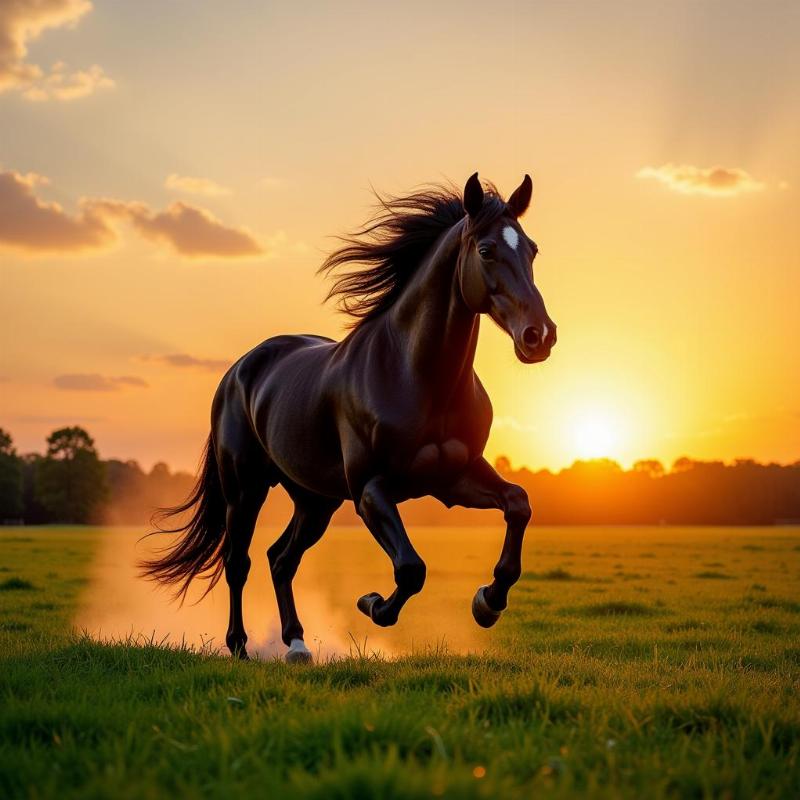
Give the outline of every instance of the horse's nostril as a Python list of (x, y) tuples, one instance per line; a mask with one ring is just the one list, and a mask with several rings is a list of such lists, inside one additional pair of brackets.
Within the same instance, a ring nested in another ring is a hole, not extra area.
[(541, 341), (541, 337), (538, 329), (530, 325), (529, 327), (525, 328), (522, 334), (522, 339), (526, 348), (533, 349), (539, 345)]

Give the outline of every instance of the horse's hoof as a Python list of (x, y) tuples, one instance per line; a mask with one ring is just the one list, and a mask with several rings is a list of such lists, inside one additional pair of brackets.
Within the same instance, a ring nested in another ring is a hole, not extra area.
[(365, 594), (358, 598), (356, 605), (361, 613), (366, 615), (372, 620), (372, 610), (375, 606), (375, 603), (379, 603), (383, 598), (376, 592), (370, 592), (369, 594)]
[(248, 654), (244, 645), (229, 647), (230, 651), (233, 658), (238, 660), (245, 661), (250, 660)]
[(312, 660), (312, 653), (308, 649), (302, 639), (292, 639), (290, 645), (289, 649), (285, 655), (285, 660), (289, 663), (310, 663)]
[(500, 617), (502, 612), (493, 610), (488, 604), (485, 597), (485, 591), (488, 587), (482, 586), (477, 591), (473, 599), (472, 606), (472, 613), (474, 618), (478, 625), (485, 628), (490, 628), (497, 622)]
[(374, 621), (373, 612), (374, 607), (378, 602), (382, 601), (382, 596), (374, 591), (359, 598), (357, 602), (357, 608), (368, 617)]
[(366, 614), (375, 624), (382, 628), (387, 628), (393, 625), (397, 622), (397, 613), (389, 616), (385, 606), (382, 608), (377, 608), (378, 604), (383, 602), (383, 598), (376, 592), (371, 592), (358, 598), (357, 608), (362, 614)]

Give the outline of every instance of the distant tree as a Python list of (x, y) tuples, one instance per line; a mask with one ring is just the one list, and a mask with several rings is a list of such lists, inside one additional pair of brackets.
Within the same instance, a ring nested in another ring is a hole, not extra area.
[(47, 453), (38, 465), (36, 485), (37, 496), (52, 521), (81, 524), (90, 522), (106, 496), (107, 490), (105, 465), (100, 461), (91, 436), (82, 428), (76, 426), (56, 430), (47, 439)]
[(15, 450), (13, 446), (13, 441), (11, 435), (0, 427), (0, 454), (15, 454)]
[(633, 472), (640, 473), (655, 478), (664, 476), (665, 470), (661, 462), (655, 459), (646, 459), (637, 461), (633, 465)]
[(502, 475), (507, 475), (511, 474), (512, 470), (512, 466), (509, 458), (505, 455), (501, 455), (496, 458), (495, 463), (495, 467), (496, 471)]
[(687, 472), (693, 469), (697, 462), (685, 456), (684, 456), (677, 459), (672, 466), (672, 472), (675, 473)]
[(606, 477), (618, 474), (622, 472), (621, 466), (614, 460), (607, 458), (597, 458), (586, 460), (576, 460), (568, 469), (562, 471), (585, 477)]
[(49, 513), (42, 504), (39, 498), (38, 486), (39, 466), (44, 459), (39, 453), (29, 453), (22, 456), (23, 490), (23, 511), (22, 516), (27, 524), (42, 524), (50, 521)]
[(171, 473), (169, 465), (164, 462), (156, 462), (151, 469), (150, 476), (156, 479), (167, 479), (170, 477)]
[(23, 477), (22, 462), (15, 450), (11, 436), (0, 427), (0, 521), (21, 518), (23, 510)]

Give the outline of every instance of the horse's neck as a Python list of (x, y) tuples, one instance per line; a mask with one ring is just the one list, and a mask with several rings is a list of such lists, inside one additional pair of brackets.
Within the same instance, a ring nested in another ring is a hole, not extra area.
[(389, 312), (388, 323), (396, 327), (401, 335), (410, 365), (415, 372), (449, 394), (464, 380), (471, 379), (480, 318), (468, 309), (461, 295), (456, 268), (460, 246), (463, 221), (443, 235), (426, 260), (413, 277), (399, 299)]

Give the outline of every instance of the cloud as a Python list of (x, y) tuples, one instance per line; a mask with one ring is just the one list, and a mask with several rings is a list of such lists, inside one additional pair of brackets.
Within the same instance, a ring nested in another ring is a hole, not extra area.
[(114, 81), (107, 76), (99, 66), (93, 65), (87, 70), (81, 70), (71, 73), (66, 73), (66, 66), (63, 62), (59, 62), (53, 66), (50, 74), (42, 79), (38, 84), (24, 90), (23, 94), (27, 99), (35, 101), (45, 101), (51, 99), (65, 101), (82, 98), (91, 94), (99, 88), (110, 88), (114, 86)]
[(672, 190), (687, 194), (702, 194), (710, 196), (731, 196), (746, 192), (759, 191), (765, 188), (765, 184), (757, 180), (744, 170), (737, 168), (712, 167), (708, 168), (701, 168), (690, 165), (675, 165), (669, 163), (657, 168), (645, 166), (635, 174), (639, 178), (658, 180)]
[(0, 243), (32, 252), (63, 251), (77, 252), (105, 247), (114, 242), (116, 234), (96, 211), (83, 205), (78, 215), (70, 216), (56, 203), (46, 203), (37, 198), (34, 191), (35, 187), (48, 184), (47, 178), (31, 173), (25, 175), (12, 171), (0, 172)]
[(65, 101), (84, 97), (101, 88), (111, 88), (115, 83), (106, 75), (101, 67), (95, 64), (86, 69), (69, 72), (65, 63), (60, 61), (54, 64), (48, 73), (39, 65), (26, 61), (29, 43), (37, 39), (45, 30), (76, 26), (80, 19), (92, 9), (92, 3), (87, 0), (14, 0), (0, 3), (0, 93), (11, 90), (19, 90), (27, 99), (39, 101), (53, 99)]
[(210, 196), (219, 196), (231, 194), (231, 190), (209, 179), (198, 177), (182, 176), (172, 172), (165, 180), (164, 185), (167, 189), (189, 193)]
[(493, 427), (498, 428), (505, 428), (517, 432), (534, 432), (538, 431), (538, 426), (533, 424), (523, 423), (511, 416), (499, 416), (494, 418), (493, 423)]
[(201, 358), (195, 357), (185, 353), (174, 353), (176, 354), (158, 355), (150, 355), (141, 357), (143, 361), (158, 362), (172, 367), (181, 368), (196, 368), (216, 372), (227, 369), (231, 364), (230, 360), (221, 359)]
[(177, 252), (190, 258), (217, 257), (227, 258), (260, 255), (264, 250), (246, 229), (227, 227), (208, 211), (179, 201), (172, 204), (164, 211), (156, 212), (143, 203), (108, 200), (91, 201), (91, 208), (103, 215), (109, 215), (126, 220), (146, 239), (168, 245)]
[(35, 188), (48, 184), (47, 178), (31, 173), (25, 175), (12, 171), (0, 171), (0, 244), (35, 254), (48, 252), (73, 253), (107, 248), (119, 240), (116, 224), (127, 221), (144, 239), (167, 245), (180, 254), (192, 258), (229, 258), (260, 255), (265, 251), (247, 229), (227, 226), (206, 210), (181, 202), (174, 203), (162, 211), (153, 210), (144, 203), (111, 199), (86, 198), (80, 199), (78, 214), (70, 215), (59, 204), (43, 202), (36, 195)]
[(134, 387), (147, 388), (148, 384), (141, 378), (134, 376), (125, 376), (111, 377), (94, 373), (92, 374), (68, 374), (57, 376), (53, 381), (54, 385), (61, 390), (74, 391), (92, 391), (105, 392), (116, 391), (122, 387)]

